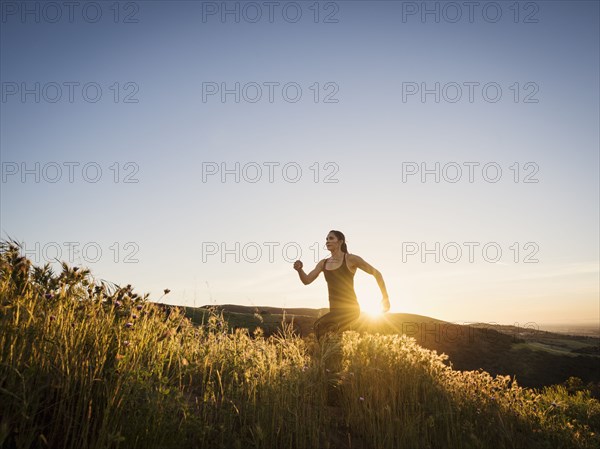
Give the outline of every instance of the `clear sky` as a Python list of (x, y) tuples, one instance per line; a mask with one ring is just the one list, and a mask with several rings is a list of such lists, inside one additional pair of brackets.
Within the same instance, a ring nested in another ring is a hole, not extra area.
[[(291, 264), (301, 258), (307, 271), (328, 254), (323, 241), (331, 228), (345, 233), (349, 250), (382, 271), (394, 311), (416, 313), (456, 322), (541, 323), (599, 323), (599, 285), (599, 5), (598, 1), (466, 2), (340, 1), (260, 2), (141, 1), (133, 2), (3, 2), (0, 36), (1, 118), (1, 234), (24, 242), (28, 255), (40, 263), (56, 257), (91, 267), (96, 277), (132, 286), (159, 299), (165, 287), (172, 291), (160, 301), (185, 305), (216, 303), (327, 308), (327, 287), (322, 274), (311, 286), (302, 285)], [(366, 304), (381, 299), (374, 278), (360, 271), (354, 279), (359, 300)]]

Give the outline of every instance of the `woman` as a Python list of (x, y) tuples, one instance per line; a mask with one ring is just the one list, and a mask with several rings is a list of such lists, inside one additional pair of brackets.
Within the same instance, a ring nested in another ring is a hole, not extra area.
[(357, 255), (349, 254), (347, 248), (344, 234), (339, 231), (333, 230), (328, 233), (326, 240), (327, 249), (332, 253), (330, 258), (319, 261), (314, 270), (307, 274), (303, 271), (303, 263), (299, 260), (294, 263), (294, 268), (298, 273), (301, 281), (306, 285), (312, 283), (318, 276), (322, 270), (328, 285), (330, 312), (316, 321), (314, 327), (318, 339), (328, 331), (342, 330), (360, 316), (360, 309), (354, 289), (353, 279), (355, 272), (359, 268), (375, 277), (383, 296), (381, 303), (383, 312), (387, 312), (390, 307), (389, 299), (384, 281), (381, 273)]

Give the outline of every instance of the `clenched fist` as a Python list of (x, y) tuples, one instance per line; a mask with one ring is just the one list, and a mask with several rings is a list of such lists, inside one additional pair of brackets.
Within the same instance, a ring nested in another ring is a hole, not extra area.
[(301, 270), (303, 267), (303, 263), (299, 260), (297, 260), (294, 264), (293, 268), (297, 271)]

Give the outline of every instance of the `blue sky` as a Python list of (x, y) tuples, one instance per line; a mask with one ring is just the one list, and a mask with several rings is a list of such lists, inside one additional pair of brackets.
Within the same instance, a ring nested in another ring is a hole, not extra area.
[[(600, 316), (599, 293), (599, 3), (593, 1), (481, 2), (470, 22), (464, 3), (379, 1), (279, 2), (270, 23), (264, 2), (226, 2), (227, 8), (240, 10), (239, 23), (232, 14), (221, 17), (225, 2), (167, 1), (111, 2), (98, 2), (73, 10), (73, 21), (64, 2), (57, 2), (61, 16), (41, 2), (2, 2), (0, 73), (3, 97), (0, 104), (1, 190), (1, 232), (25, 243), (30, 255), (42, 262), (59, 251), (66, 260), (70, 241), (77, 249), (74, 262), (89, 266), (97, 277), (131, 285), (157, 299), (167, 287), (172, 292), (162, 300), (177, 304), (229, 303), (294, 307), (328, 307), (325, 278), (303, 287), (291, 265), (298, 248), (307, 271), (328, 254), (322, 245), (330, 228), (345, 232), (350, 252), (360, 255), (383, 273), (394, 309), (458, 322), (545, 323), (557, 322), (598, 323)], [(374, 278), (359, 272), (354, 281), (363, 304), (380, 299)], [(441, 180), (405, 174), (408, 167), (433, 169), (439, 164)], [(202, 175), (207, 166), (234, 170), (239, 162), (240, 183), (233, 175)], [(437, 241), (441, 250), (421, 261), (420, 246), (435, 251)], [(239, 82), (239, 103), (232, 92), (221, 99), (221, 86), (232, 91)], [(433, 92), (421, 97), (421, 87), (433, 91), (439, 82), (438, 103)], [(447, 181), (459, 166), (463, 177), (457, 182)], [(421, 11), (440, 9), (439, 22), (432, 13), (421, 17)], [(466, 242), (473, 242), (474, 256), (470, 263)], [(258, 4), (263, 18), (251, 24)], [(474, 167), (473, 182), (468, 181), (468, 164)], [(221, 248), (232, 250), (222, 262)], [(451, 23), (459, 7), (462, 19)], [(416, 243), (419, 254), (406, 253)], [(268, 166), (275, 168), (269, 183)]]

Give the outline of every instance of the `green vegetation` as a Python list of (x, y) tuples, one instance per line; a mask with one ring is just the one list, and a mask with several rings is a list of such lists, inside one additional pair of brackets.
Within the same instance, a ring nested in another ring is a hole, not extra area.
[(561, 349), (556, 349), (553, 347), (542, 343), (536, 342), (531, 342), (529, 343), (518, 343), (513, 346), (513, 350), (529, 349), (532, 351), (542, 351), (554, 354), (567, 356), (568, 357), (575, 357), (578, 355)]
[(63, 265), (61, 274), (53, 274), (49, 266), (33, 267), (12, 242), (1, 242), (0, 257), (0, 447), (13, 448), (477, 448), (599, 448), (600, 404), (574, 380), (569, 387), (555, 386), (539, 390), (523, 388), (508, 377), (493, 377), (482, 371), (455, 371), (444, 363), (447, 356), (425, 349), (405, 335), (362, 335), (351, 331), (316, 341), (311, 337), (301, 338), (284, 322), (280, 333), (266, 337), (262, 330), (232, 329), (222, 313), (208, 313), (200, 324), (194, 324), (181, 308), (167, 308), (147, 301), (131, 289), (94, 281), (89, 271)]

